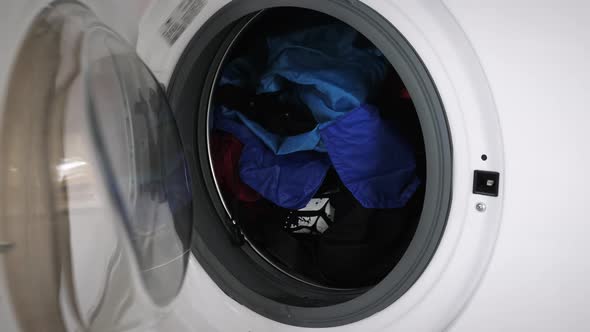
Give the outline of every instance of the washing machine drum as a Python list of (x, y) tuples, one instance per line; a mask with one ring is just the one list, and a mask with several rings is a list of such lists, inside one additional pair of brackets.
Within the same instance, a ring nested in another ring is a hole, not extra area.
[[(338, 326), (365, 318), (392, 304), (410, 288), (428, 265), (442, 236), (450, 203), (451, 145), (443, 109), (430, 76), (411, 47), (388, 22), (378, 16), (373, 20), (362, 21), (355, 10), (371, 11), (366, 7), (338, 6), (355, 25), (314, 10), (290, 7), (264, 9), (242, 2), (223, 8), (197, 31), (176, 64), (168, 86), (168, 94), (187, 153), (194, 186), (195, 230), (192, 250), (195, 257), (220, 288), (233, 299), (262, 315), (285, 324), (310, 327)], [(371, 41), (384, 34), (398, 42), (376, 45)]]
[[(213, 121), (209, 129), (216, 182), (228, 209), (249, 242), (278, 258), (278, 263), (321, 286), (357, 288), (374, 284), (396, 264), (413, 235), (422, 204), (425, 163), (421, 130), (412, 103), (400, 78), (378, 49), (351, 27), (326, 15), (300, 10), (298, 16), (312, 22), (305, 25), (289, 24), (290, 28), (277, 32), (269, 28), (285, 22), (294, 10), (276, 10), (259, 18), (238, 36), (219, 70), (219, 78), (215, 85), (211, 110)], [(250, 191), (256, 192), (257, 196), (243, 194)]]

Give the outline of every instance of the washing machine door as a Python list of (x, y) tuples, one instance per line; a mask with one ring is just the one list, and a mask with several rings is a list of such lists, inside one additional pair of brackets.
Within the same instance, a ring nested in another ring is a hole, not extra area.
[(174, 118), (161, 87), (130, 45), (98, 20), (87, 7), (70, 1), (55, 4), (42, 11), (32, 25), (14, 64), (2, 116), (0, 150), (0, 266), (3, 270), (5, 287), (20, 329), (24, 331), (55, 331), (70, 330), (113, 331), (139, 329), (164, 315), (180, 291), (190, 253), (192, 222), (192, 198), (186, 161)]

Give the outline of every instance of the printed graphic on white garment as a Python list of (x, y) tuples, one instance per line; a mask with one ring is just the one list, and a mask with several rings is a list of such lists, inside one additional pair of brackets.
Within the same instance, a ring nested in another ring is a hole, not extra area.
[(300, 234), (322, 234), (328, 229), (333, 222), (334, 219), (335, 209), (330, 202), (330, 198), (312, 198), (305, 207), (297, 211), (291, 211), (285, 222), (284, 228), (291, 233)]

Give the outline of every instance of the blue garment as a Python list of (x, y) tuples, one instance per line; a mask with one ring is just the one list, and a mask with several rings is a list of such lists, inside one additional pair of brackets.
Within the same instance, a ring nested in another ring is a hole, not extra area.
[(293, 100), (306, 106), (319, 124), (314, 130), (295, 136), (281, 137), (270, 132), (241, 114), (237, 115), (243, 123), (255, 133), (275, 154), (282, 155), (298, 151), (312, 150), (326, 152), (319, 135), (320, 126), (329, 122), (365, 103), (372, 90), (383, 81), (387, 71), (387, 62), (381, 53), (373, 47), (358, 47), (354, 44), (359, 38), (358, 32), (345, 24), (330, 24), (267, 39), (268, 51), (268, 60), (262, 69), (259, 60), (252, 56), (235, 59), (224, 68), (219, 85), (230, 84), (243, 87), (257, 88), (257, 93), (281, 92), (285, 99)]
[(256, 87), (258, 84), (261, 69), (259, 65), (257, 65), (256, 60), (251, 56), (248, 57), (236, 58), (224, 67), (218, 83), (218, 85), (234, 85), (240, 87)]
[(319, 189), (329, 168), (333, 166), (343, 183), (359, 202), (366, 208), (396, 208), (403, 207), (415, 192), (420, 183), (415, 173), (415, 159), (410, 145), (392, 128), (382, 121), (376, 108), (368, 105), (363, 105), (328, 125), (322, 127), (320, 131), (322, 138), (326, 145), (327, 154), (310, 151), (302, 151), (286, 155), (276, 155), (262, 143), (259, 138), (234, 116), (237, 112), (221, 107), (216, 113), (215, 128), (231, 133), (244, 144), (239, 165), (239, 172), (241, 180), (274, 204), (290, 209), (302, 209)]
[(219, 85), (231, 84), (250, 89), (257, 88), (258, 93), (281, 93), (281, 97), (298, 102), (309, 109), (319, 124), (314, 130), (296, 136), (284, 137), (271, 133), (239, 112), (220, 106), (215, 113), (215, 127), (233, 134), (244, 144), (239, 165), (241, 180), (267, 199), (280, 206), (291, 209), (303, 208), (320, 187), (329, 168), (333, 166), (344, 184), (365, 208), (402, 208), (416, 190), (420, 182), (415, 173), (416, 166), (412, 148), (394, 129), (382, 121), (376, 109), (365, 104), (372, 90), (381, 85), (387, 70), (386, 60), (374, 47), (356, 48), (355, 42), (359, 36), (355, 30), (343, 24), (331, 24), (267, 39), (269, 57), (267, 64), (260, 64), (260, 59), (238, 58), (225, 67)]
[(330, 166), (330, 162), (327, 154), (311, 151), (302, 151), (284, 155), (277, 155), (267, 148), (259, 138), (242, 123), (231, 115), (237, 113), (221, 106), (215, 114), (214, 125), (217, 129), (231, 133), (244, 144), (239, 164), (239, 173), (241, 180), (264, 197), (279, 206), (291, 209), (299, 209), (304, 207), (320, 187)]
[(302, 101), (311, 111), (318, 123), (325, 123), (333, 120), (365, 103), (371, 92), (384, 80), (387, 70), (387, 63), (383, 55), (374, 47), (358, 47), (354, 44), (359, 40), (359, 33), (351, 27), (343, 24), (332, 24), (316, 27), (280, 36), (267, 38), (269, 52), (268, 65), (261, 78), (257, 91), (261, 93), (281, 91), (286, 88), (286, 81), (297, 84), (297, 93)]
[(363, 105), (321, 129), (321, 137), (324, 142), (334, 168), (343, 183), (364, 208), (399, 208), (404, 206), (418, 188), (420, 181), (416, 175), (416, 166), (414, 153), (410, 145), (400, 136), (396, 130), (381, 120), (378, 110), (374, 107), (367, 105)]

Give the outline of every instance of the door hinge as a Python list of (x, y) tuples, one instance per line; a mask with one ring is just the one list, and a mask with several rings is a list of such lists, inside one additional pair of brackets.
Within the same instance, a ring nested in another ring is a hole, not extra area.
[(235, 219), (230, 219), (230, 221), (228, 225), (227, 224), (228, 231), (230, 238), (231, 241), (234, 245), (241, 246), (245, 243), (245, 240), (243, 231), (241, 227)]

